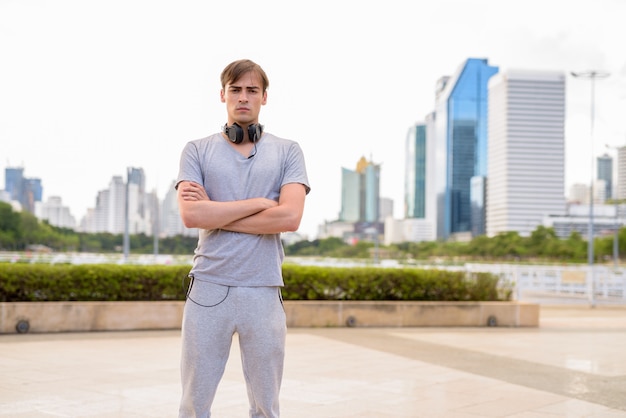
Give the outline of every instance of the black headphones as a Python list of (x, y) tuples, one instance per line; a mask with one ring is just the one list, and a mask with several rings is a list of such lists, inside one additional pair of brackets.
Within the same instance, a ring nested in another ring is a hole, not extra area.
[[(223, 127), (223, 131), (232, 143), (238, 144), (242, 143), (244, 139), (244, 132), (242, 127), (239, 124), (235, 123), (229, 127), (226, 123)], [(250, 142), (255, 143), (260, 139), (263, 132), (263, 125), (259, 124), (252, 124), (248, 126), (248, 135)]]

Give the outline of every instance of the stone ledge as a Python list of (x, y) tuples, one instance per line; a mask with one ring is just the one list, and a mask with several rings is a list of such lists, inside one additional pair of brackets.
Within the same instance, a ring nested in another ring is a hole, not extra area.
[[(439, 302), (403, 301), (284, 301), (288, 327), (471, 327), (494, 326), (517, 327), (537, 327), (539, 323), (539, 305), (519, 302)], [(34, 302), (0, 303), (0, 334), (24, 332), (40, 333), (69, 332), (180, 329), (184, 301), (132, 302)]]
[(493, 326), (520, 327), (537, 327), (539, 323), (539, 305), (519, 302), (434, 302), (412, 301), (284, 301), (289, 327), (337, 327), (348, 326), (371, 327), (470, 327)]

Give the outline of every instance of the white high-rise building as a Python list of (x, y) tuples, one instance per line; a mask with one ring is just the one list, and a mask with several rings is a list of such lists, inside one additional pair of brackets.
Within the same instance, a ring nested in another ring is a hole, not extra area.
[(574, 183), (576, 184), (571, 185), (569, 189), (569, 194), (567, 199), (568, 203), (577, 204), (589, 204), (589, 185), (578, 183)]
[(125, 227), (125, 213), (126, 191), (126, 184), (121, 176), (113, 176), (109, 185), (109, 189), (108, 200), (105, 204), (107, 217), (107, 229), (104, 231), (116, 234), (124, 233)]
[(175, 188), (176, 181), (172, 181), (171, 186), (169, 187), (161, 205), (160, 228), (159, 236), (164, 237), (179, 235), (190, 236), (197, 236), (198, 232), (197, 228), (186, 228), (183, 223), (179, 211), (177, 197), (177, 192)]
[(617, 199), (626, 199), (626, 146), (618, 147), (617, 166)]
[(486, 232), (489, 237), (503, 232), (516, 231), (523, 236), (527, 236), (539, 226), (547, 215), (561, 215), (565, 213), (565, 160), (564, 137), (565, 101), (565, 74), (561, 72), (511, 70), (494, 76), (489, 80), (488, 119), (488, 161), (486, 209)]
[(126, 212), (128, 208), (128, 229), (130, 234), (136, 234), (143, 233), (151, 236), (157, 228), (158, 216), (158, 199), (155, 192), (149, 193), (145, 191), (145, 176), (142, 168), (128, 168), (126, 183), (121, 175), (113, 176), (109, 184), (109, 188), (98, 192), (95, 208), (89, 209), (87, 214), (81, 223), (81, 230), (92, 233), (107, 232), (114, 234), (121, 234), (125, 232), (126, 226)]
[[(590, 199), (590, 189), (589, 185), (577, 183), (570, 186), (567, 201), (569, 203), (589, 205)], [(593, 187), (594, 204), (604, 204), (607, 199), (606, 194), (606, 180), (594, 180)]]
[(62, 198), (57, 196), (49, 196), (46, 202), (35, 202), (35, 213), (38, 218), (48, 221), (51, 225), (63, 228), (75, 229), (76, 223), (75, 219), (70, 212), (70, 209), (62, 204)]

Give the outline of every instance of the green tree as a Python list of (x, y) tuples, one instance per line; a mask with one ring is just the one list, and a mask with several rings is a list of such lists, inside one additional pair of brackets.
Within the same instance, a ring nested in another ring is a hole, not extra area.
[(17, 250), (18, 241), (19, 241), (21, 237), (19, 213), (14, 211), (10, 204), (4, 202), (0, 202), (0, 248), (8, 250)]

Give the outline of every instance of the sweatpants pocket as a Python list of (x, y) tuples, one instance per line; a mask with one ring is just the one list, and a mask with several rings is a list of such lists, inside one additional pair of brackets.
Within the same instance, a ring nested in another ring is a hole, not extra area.
[(187, 300), (191, 301), (191, 302), (203, 307), (214, 307), (220, 304), (226, 300), (230, 291), (230, 287), (209, 282), (195, 279), (190, 275), (190, 281), (187, 293)]

